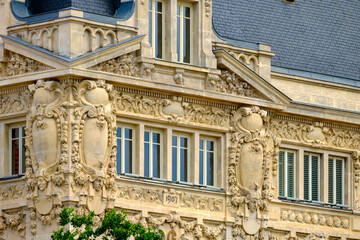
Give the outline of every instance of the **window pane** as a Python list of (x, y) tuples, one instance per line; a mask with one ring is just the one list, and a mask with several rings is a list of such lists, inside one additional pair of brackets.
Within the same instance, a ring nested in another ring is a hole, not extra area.
[(128, 140), (126, 140), (125, 143), (125, 172), (128, 173), (132, 173), (132, 161), (133, 163), (132, 158), (132, 141)]
[(154, 9), (158, 12), (162, 12), (162, 2), (156, 2), (155, 5), (156, 5), (155, 8), (157, 9)]
[(287, 169), (288, 173), (288, 179), (287, 184), (288, 182), (287, 191), (287, 196), (290, 197), (294, 197), (294, 153), (290, 152), (287, 153), (288, 159)]
[(341, 160), (336, 160), (336, 203), (339, 204), (343, 204), (343, 161)]
[[(172, 181), (177, 181), (177, 149), (175, 144), (175, 147), (172, 148)], [(174, 141), (174, 136), (173, 139)], [(176, 137), (175, 138), (176, 140)]]
[(153, 142), (154, 143), (160, 143), (160, 134), (158, 133), (154, 133), (152, 134), (153, 138), (152, 140)]
[(117, 173), (120, 174), (121, 172), (121, 139), (117, 139), (117, 151), (116, 155), (117, 165), (116, 164)]
[(145, 142), (149, 142), (151, 140), (149, 139), (150, 133), (146, 131), (145, 130), (144, 136), (144, 140)]
[(282, 152), (279, 152), (279, 162), (278, 166), (279, 172), (279, 196), (283, 196), (285, 195), (284, 188), (284, 157), (284, 152), (280, 151)]
[(155, 21), (156, 26), (155, 27), (156, 37), (155, 42), (155, 57), (158, 58), (162, 58), (162, 30), (162, 14), (160, 13), (156, 13), (156, 17)]
[(180, 149), (180, 181), (187, 182), (188, 180), (187, 174), (188, 172), (188, 164), (187, 153), (187, 149)]
[(149, 31), (148, 29), (149, 35), (149, 41), (152, 46), (152, 33), (153, 35), (152, 30), (153, 32), (152, 28), (153, 26), (152, 19), (152, 14), (154, 13), (150, 12), (149, 13)]
[(13, 128), (12, 131), (12, 137), (11, 135), (12, 139), (17, 138), (19, 138), (19, 128)]
[(304, 199), (306, 200), (310, 200), (309, 191), (309, 155), (305, 155), (304, 158)]
[(184, 19), (184, 24), (183, 41), (184, 46), (183, 47), (183, 53), (184, 55), (183, 62), (188, 63), (190, 63), (190, 28), (190, 19)]
[(213, 186), (214, 184), (214, 153), (212, 152), (208, 152), (207, 155), (207, 185)]
[(190, 8), (188, 7), (184, 7), (183, 12), (184, 10), (184, 17), (189, 18), (190, 18)]
[(200, 141), (199, 145), (200, 145), (199, 147), (202, 151), (204, 148), (203, 149), (204, 141), (205, 140), (200, 139)]
[(150, 154), (149, 143), (144, 143), (144, 175), (145, 177), (149, 177), (150, 176), (149, 173), (149, 160)]
[(177, 136), (172, 136), (172, 146), (177, 147)]
[(185, 148), (187, 148), (188, 142), (187, 144), (188, 140), (188, 139), (184, 137), (180, 137), (180, 147)]
[(210, 151), (214, 151), (214, 141), (206, 141), (207, 145), (207, 150)]
[[(26, 171), (26, 164), (25, 159), (26, 161), (25, 156), (26, 149), (25, 146), (25, 138), (23, 138), (22, 145), (22, 160), (21, 158), (22, 162), (22, 173), (25, 173)], [(24, 134), (23, 136), (25, 136)]]
[[(204, 153), (201, 149), (199, 152), (199, 184), (202, 184), (200, 185), (204, 184), (203, 179), (203, 167), (204, 169), (203, 160)], [(201, 139), (200, 141), (200, 146), (202, 146), (201, 142), (203, 141)]]
[(116, 137), (121, 138), (121, 128), (119, 127), (117, 128)]
[(312, 179), (311, 183), (312, 193), (312, 199), (310, 200), (318, 201), (319, 199), (319, 183), (318, 185), (319, 177), (319, 168), (318, 170), (319, 164), (319, 160), (317, 156), (312, 156)]
[(149, 0), (149, 10), (152, 10), (152, 0)]
[(132, 139), (132, 129), (125, 128), (125, 138), (128, 139)]
[[(177, 49), (178, 61), (180, 61), (180, 41), (181, 35), (180, 30), (181, 32), (180, 27), (180, 17), (177, 17)], [(178, 10), (179, 12), (179, 8), (178, 6)]]
[(160, 145), (157, 145), (153, 144), (153, 177), (158, 178), (160, 178)]
[(329, 159), (328, 164), (328, 199), (329, 203), (334, 203), (334, 190), (333, 186), (334, 182), (333, 163), (333, 159)]
[(19, 174), (19, 169), (20, 153), (19, 144), (19, 140), (12, 140), (12, 171), (12, 175)]

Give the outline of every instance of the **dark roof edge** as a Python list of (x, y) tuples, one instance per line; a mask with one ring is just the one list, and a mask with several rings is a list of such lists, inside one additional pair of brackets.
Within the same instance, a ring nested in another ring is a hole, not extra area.
[(360, 87), (360, 80), (345, 78), (335, 76), (306, 71), (302, 70), (287, 68), (275, 66), (271, 66), (271, 71), (274, 72), (292, 75), (296, 76), (309, 78), (319, 80), (335, 83), (337, 83), (351, 86)]

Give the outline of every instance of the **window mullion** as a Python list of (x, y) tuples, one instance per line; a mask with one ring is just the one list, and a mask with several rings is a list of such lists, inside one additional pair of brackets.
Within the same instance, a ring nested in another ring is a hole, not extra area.
[(149, 131), (149, 177), (152, 178), (153, 176), (153, 132), (151, 131)]
[(177, 167), (177, 181), (180, 181), (181, 179), (181, 160), (180, 158), (181, 156), (180, 151), (181, 153), (180, 144), (181, 138), (180, 136), (176, 136), (177, 140), (177, 163), (176, 161)]
[(284, 151), (284, 179), (284, 196), (288, 196), (288, 169), (287, 171), (288, 167), (288, 152), (286, 151)]
[(124, 174), (126, 172), (125, 167), (126, 163), (125, 165), (125, 140), (126, 142), (125, 137), (125, 131), (124, 126), (121, 126), (121, 139), (120, 137), (121, 143), (121, 147), (120, 145), (121, 151), (121, 157), (120, 155), (121, 161), (120, 159), (121, 167), (121, 173)]

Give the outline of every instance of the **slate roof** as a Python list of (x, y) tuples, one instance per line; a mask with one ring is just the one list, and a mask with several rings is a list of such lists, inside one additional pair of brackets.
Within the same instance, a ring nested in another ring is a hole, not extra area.
[(286, 3), (282, 0), (213, 0), (213, 23), (214, 29), (221, 37), (257, 43), (263, 43), (272, 45), (272, 51), (277, 55), (272, 58), (273, 66), (312, 72), (356, 80), (360, 80), (360, 0), (295, 0), (296, 4)]
[(93, 13), (111, 16), (115, 14), (116, 9), (119, 4), (119, 0), (26, 0), (26, 4), (33, 14), (44, 13), (48, 12), (62, 9), (70, 7), (76, 8)]

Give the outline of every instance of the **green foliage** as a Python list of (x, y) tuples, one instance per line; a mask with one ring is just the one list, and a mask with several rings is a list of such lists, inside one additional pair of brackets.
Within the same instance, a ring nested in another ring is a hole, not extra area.
[(53, 240), (92, 240), (99, 236), (104, 240), (126, 240), (133, 236), (135, 240), (161, 240), (163, 237), (163, 233), (161, 230), (157, 231), (154, 227), (146, 229), (141, 224), (133, 224), (126, 220), (127, 213), (124, 210), (117, 214), (115, 208), (108, 212), (99, 227), (94, 230), (94, 226), (93, 219), (95, 215), (93, 211), (89, 215), (79, 216), (73, 213), (74, 209), (70, 208), (64, 208), (60, 214), (60, 218), (59, 223), (61, 227), (59, 230), (53, 232), (52, 237)]

